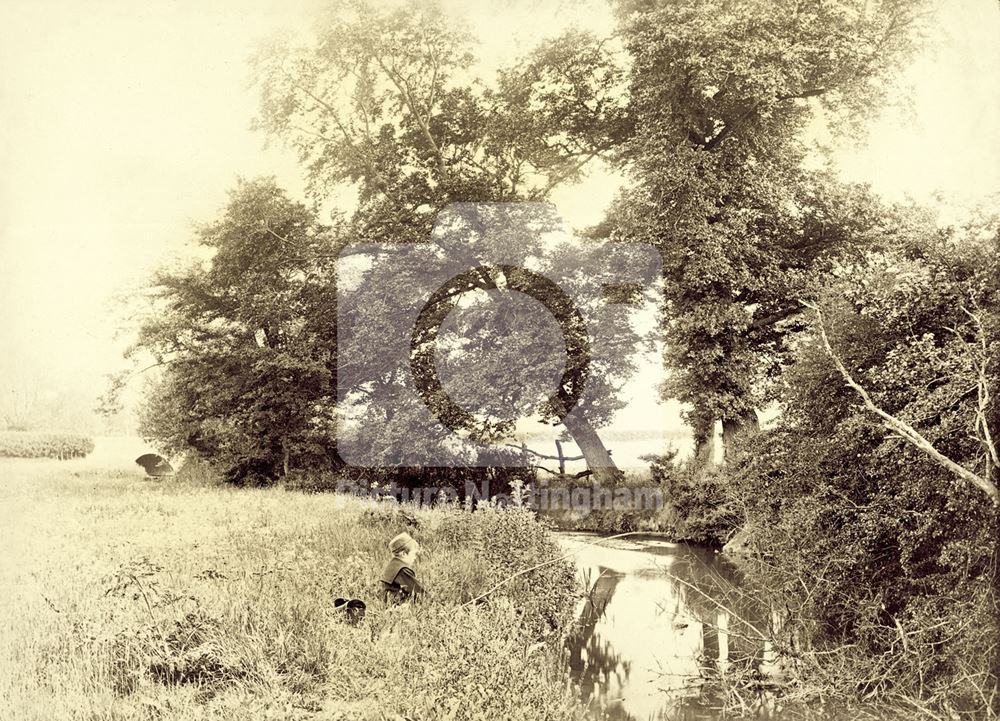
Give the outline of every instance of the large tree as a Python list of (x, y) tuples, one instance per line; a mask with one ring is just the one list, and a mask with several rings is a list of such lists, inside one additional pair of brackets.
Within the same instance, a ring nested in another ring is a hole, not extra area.
[[(555, 186), (578, 179), (587, 162), (619, 145), (627, 135), (621, 69), (602, 42), (576, 33), (549, 43), (487, 84), (474, 77), (470, 39), (435, 3), (419, 3), (397, 11), (376, 10), (363, 3), (353, 3), (324, 16), (312, 41), (300, 46), (275, 42), (256, 58), (255, 71), (262, 94), (258, 126), (294, 145), (308, 171), (311, 192), (320, 200), (354, 186), (358, 199), (350, 224), (356, 241), (414, 243), (427, 241), (440, 210), (455, 202), (544, 200)], [(587, 420), (568, 429), (593, 468), (616, 471), (591, 422)], [(463, 290), (472, 292), (515, 283), (503, 273)], [(471, 266), (481, 265), (472, 242), (468, 246)], [(393, 259), (374, 259), (374, 273)], [(407, 292), (401, 285), (375, 292)]]
[[(413, 247), (392, 245), (364, 271), (356, 271), (340, 300), (338, 358), (341, 413), (359, 417), (359, 424), (340, 437), (372, 465), (434, 465), (433, 458), (476, 464), (482, 451), (512, 435), (518, 419), (530, 418), (563, 425), (581, 449), (598, 481), (612, 481), (616, 469), (594, 429), (607, 424), (623, 403), (617, 392), (634, 370), (633, 356), (643, 345), (643, 333), (634, 327), (635, 307), (651, 289), (658, 267), (655, 256), (641, 249), (574, 242), (544, 243), (541, 238), (554, 221), (551, 206), (528, 204), (471, 204), (446, 209), (430, 241)], [(449, 443), (447, 427), (486, 446), (480, 449), (452, 444), (444, 456), (438, 448)], [(465, 258), (495, 258), (499, 248), (504, 262), (481, 265)]]
[(796, 327), (803, 276), (863, 236), (882, 232), (871, 202), (861, 190), (842, 187), (824, 174), (806, 170), (806, 132), (820, 119), (837, 128), (868, 116), (885, 98), (895, 71), (914, 46), (921, 3), (907, 0), (814, 2), (795, 0), (622, 0), (616, 4), (622, 32), (631, 60), (629, 119), (634, 132), (621, 155), (631, 180), (605, 225), (615, 237), (648, 241), (662, 250), (668, 302), (667, 321), (668, 365), (675, 370), (665, 392), (692, 405), (689, 416), (699, 448), (705, 450), (715, 422), (721, 419), (727, 442), (743, 429), (757, 427), (757, 411), (771, 398), (770, 383), (785, 362), (789, 332)]
[(158, 272), (152, 284), (153, 312), (142, 325), (133, 356), (151, 355), (161, 373), (149, 391), (141, 423), (141, 431), (167, 451), (199, 449), (234, 472), (234, 481), (251, 469), (259, 476), (273, 478), (297, 466), (333, 463), (331, 417), (336, 332), (333, 229), (318, 223), (314, 210), (291, 200), (271, 179), (241, 182), (218, 220), (198, 228), (197, 239), (205, 258), (178, 270)]

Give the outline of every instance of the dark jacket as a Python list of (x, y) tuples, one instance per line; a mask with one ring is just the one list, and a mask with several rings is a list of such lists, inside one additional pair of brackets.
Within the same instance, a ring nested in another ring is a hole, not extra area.
[(387, 564), (380, 579), (382, 599), (387, 602), (400, 602), (417, 599), (425, 590), (417, 580), (414, 571), (401, 560), (393, 557)]

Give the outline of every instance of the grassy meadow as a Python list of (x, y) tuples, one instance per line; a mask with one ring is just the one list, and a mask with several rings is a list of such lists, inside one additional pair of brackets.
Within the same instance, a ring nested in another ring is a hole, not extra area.
[[(559, 719), (580, 717), (575, 695), (555, 663), (575, 594), (572, 568), (560, 562), (503, 587), (484, 604), (462, 605), (506, 575), (559, 553), (548, 532), (523, 509), (464, 512), (458, 508), (407, 509), (419, 524), (413, 528), (393, 504), (377, 505), (327, 494), (311, 495), (275, 489), (238, 490), (189, 475), (161, 482), (144, 479), (138, 470), (103, 468), (82, 461), (2, 460), (0, 469), (0, 718), (51, 720), (64, 719)], [(424, 604), (385, 608), (375, 597), (376, 580), (387, 557), (386, 540), (408, 529), (424, 547), (417, 574), (433, 592)], [(352, 627), (332, 605), (336, 596), (362, 598), (369, 604), (364, 622)]]

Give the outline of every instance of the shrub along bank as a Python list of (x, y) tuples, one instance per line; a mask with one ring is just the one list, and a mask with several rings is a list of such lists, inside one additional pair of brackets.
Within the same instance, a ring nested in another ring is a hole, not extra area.
[(551, 482), (547, 484), (549, 498), (568, 499), (570, 507), (549, 508), (542, 513), (561, 530), (587, 531), (605, 533), (645, 531), (662, 535), (675, 542), (689, 542), (718, 548), (722, 546), (732, 534), (739, 520), (726, 493), (726, 475), (721, 468), (698, 468), (689, 463), (677, 462), (674, 454), (645, 456), (650, 465), (646, 474), (628, 473), (612, 491), (609, 504), (600, 494), (604, 489), (594, 489), (585, 479), (566, 483)]

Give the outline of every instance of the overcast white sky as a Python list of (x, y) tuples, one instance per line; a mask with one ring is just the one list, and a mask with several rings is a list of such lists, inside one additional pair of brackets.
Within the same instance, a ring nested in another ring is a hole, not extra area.
[[(4, 0), (0, 18), (0, 374), (25, 364), (57, 387), (70, 384), (100, 392), (102, 374), (118, 367), (123, 340), (113, 338), (119, 313), (111, 300), (115, 294), (140, 285), (150, 270), (177, 253), (190, 235), (191, 222), (212, 219), (238, 175), (274, 174), (294, 193), (303, 188), (293, 157), (279, 148), (264, 149), (264, 138), (248, 130), (256, 99), (248, 88), (246, 59), (258, 37), (282, 27), (303, 25), (320, 0), (226, 0), (210, 3), (187, 0), (155, 0), (143, 3), (120, 0)], [(965, 201), (1000, 192), (1000, 4), (995, 0), (942, 0), (938, 28), (930, 47), (906, 76), (914, 89), (914, 116), (891, 112), (872, 125), (871, 139), (838, 155), (846, 177), (870, 181), (888, 195), (925, 197), (937, 189)], [(538, 35), (565, 25), (575, 15), (591, 26), (608, 22), (601, 2), (565, 5), (494, 0), (467, 11), (489, 58), (529, 47)], [(613, 184), (597, 177), (582, 191), (560, 193), (567, 217), (580, 224), (594, 221)]]

